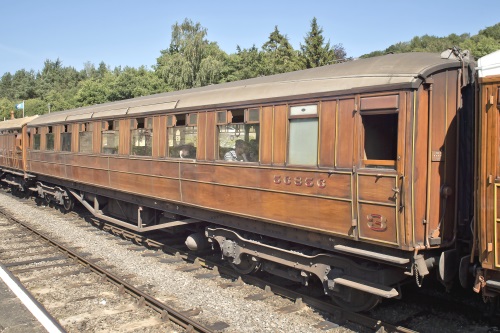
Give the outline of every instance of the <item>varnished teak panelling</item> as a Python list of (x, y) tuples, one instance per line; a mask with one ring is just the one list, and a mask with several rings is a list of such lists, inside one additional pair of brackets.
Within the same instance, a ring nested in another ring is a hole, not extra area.
[(343, 201), (333, 201), (329, 199), (306, 197), (283, 193), (256, 191), (250, 191), (243, 188), (214, 186), (210, 184), (183, 182), (183, 198), (185, 202), (190, 202), (197, 205), (240, 215), (249, 216), (270, 220), (284, 224), (293, 224), (299, 226), (322, 230), (347, 236), (351, 228), (351, 220), (347, 217), (351, 216), (351, 203)]
[(287, 115), (288, 109), (286, 105), (278, 105), (274, 107), (274, 113), (273, 142), (273, 165), (279, 166), (285, 164), (286, 158), (287, 119)]
[(320, 140), (321, 144), (319, 158), (319, 165), (322, 167), (334, 167), (335, 159), (335, 146), (336, 124), (336, 113), (337, 101), (327, 101), (321, 103), (320, 126)]
[(337, 136), (335, 141), (336, 167), (341, 168), (347, 168), (352, 169), (353, 165), (354, 141), (354, 122), (355, 118), (354, 107), (354, 99), (339, 100), (338, 113), (337, 115), (338, 123), (337, 127), (338, 131)]
[(272, 164), (273, 134), (273, 129), (274, 109), (271, 105), (271, 107), (263, 107), (261, 113), (260, 132), (261, 130), (260, 139), (260, 162), (263, 164)]

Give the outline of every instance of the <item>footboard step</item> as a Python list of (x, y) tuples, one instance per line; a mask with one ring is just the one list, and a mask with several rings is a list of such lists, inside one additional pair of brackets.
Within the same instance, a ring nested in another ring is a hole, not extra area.
[(370, 259), (374, 259), (391, 263), (396, 264), (403, 265), (409, 263), (411, 259), (387, 255), (376, 252), (364, 250), (356, 248), (343, 245), (334, 245), (334, 249), (338, 251), (352, 254), (370, 258)]
[(363, 280), (354, 277), (344, 276), (333, 279), (334, 283), (337, 283), (351, 288), (356, 289), (386, 298), (392, 298), (398, 296), (399, 294), (397, 290), (388, 286), (373, 283)]

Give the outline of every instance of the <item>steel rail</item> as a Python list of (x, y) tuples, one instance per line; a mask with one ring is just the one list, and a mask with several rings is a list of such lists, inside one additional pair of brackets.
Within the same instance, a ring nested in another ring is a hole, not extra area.
[(148, 306), (152, 309), (160, 314), (163, 320), (168, 320), (184, 328), (188, 332), (212, 333), (213, 331), (184, 315), (174, 309), (154, 298), (148, 294), (141, 291), (112, 273), (91, 262), (80, 256), (75, 252), (61, 244), (53, 240), (49, 237), (16, 218), (0, 210), (1, 215), (27, 229), (31, 232), (57, 248), (64, 253), (71, 259), (83, 265), (115, 285), (139, 301), (139, 304), (143, 304)]

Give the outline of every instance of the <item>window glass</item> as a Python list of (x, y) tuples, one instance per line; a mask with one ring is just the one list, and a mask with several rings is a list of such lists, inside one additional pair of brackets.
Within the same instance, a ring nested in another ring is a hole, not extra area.
[(223, 125), (219, 125), (218, 128), (219, 159), (227, 161), (258, 162), (259, 160), (259, 144), (258, 140), (259, 130), (259, 124), (240, 124), (232, 123), (234, 124)]
[(70, 152), (71, 150), (71, 133), (61, 133), (61, 151), (65, 151)]
[(256, 122), (260, 122), (259, 121), (260, 110), (258, 109), (249, 109), (248, 112), (248, 117), (247, 122), (252, 122), (252, 123)]
[(152, 156), (152, 129), (140, 128), (131, 130), (131, 155), (144, 156)]
[(42, 135), (38, 134), (34, 134), (33, 137), (33, 150), (40, 150), (40, 136)]
[(101, 150), (103, 154), (118, 154), (119, 138), (119, 131), (102, 131), (102, 150)]
[(86, 153), (92, 153), (93, 149), (92, 150), (93, 144), (92, 138), (94, 133), (90, 132), (80, 132), (79, 135), (79, 152)]
[(294, 165), (317, 165), (318, 143), (318, 118), (297, 118), (295, 119), (290, 119), (290, 128), (289, 151), (288, 163)]
[(104, 121), (102, 129), (101, 152), (104, 154), (118, 154), (119, 140), (119, 121)]
[(193, 159), (196, 158), (197, 140), (197, 126), (181, 126), (179, 127), (169, 127), (167, 135), (168, 135), (168, 156), (174, 158), (189, 158)]
[(47, 133), (46, 136), (46, 150), (52, 151), (53, 149), (54, 151), (54, 133)]

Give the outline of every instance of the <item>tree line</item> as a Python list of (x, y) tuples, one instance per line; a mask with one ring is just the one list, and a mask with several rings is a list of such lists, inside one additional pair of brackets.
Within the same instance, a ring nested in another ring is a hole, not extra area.
[[(341, 44), (332, 44), (326, 40), (316, 18), (312, 18), (309, 30), (297, 51), (290, 43), (288, 37), (280, 32), (277, 26), (270, 34), (268, 39), (259, 49), (255, 45), (247, 49), (243, 49), (238, 46), (234, 54), (227, 54), (216, 43), (207, 39), (207, 29), (187, 19), (172, 26), (170, 46), (161, 52), (153, 68), (116, 67), (112, 69), (103, 62), (96, 66), (88, 61), (80, 72), (72, 67), (65, 67), (60, 59), (54, 60), (46, 60), (42, 70), (37, 72), (23, 69), (13, 73), (5, 73), (0, 79), (0, 118), (9, 118), (11, 110), (15, 111), (17, 117), (21, 116), (23, 110), (14, 110), (14, 105), (25, 99), (26, 115), (40, 114), (102, 103), (115, 101), (163, 92), (172, 91), (275, 74), (316, 67), (351, 60)], [(477, 35), (464, 34), (460, 35), (452, 34), (446, 37), (424, 36), (389, 46), (386, 50), (375, 51), (361, 57), (369, 57), (389, 53), (420, 51), (439, 52), (454, 46), (472, 51), (473, 56), (479, 57), (494, 51), (500, 49), (500, 23), (480, 31)]]

